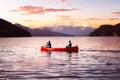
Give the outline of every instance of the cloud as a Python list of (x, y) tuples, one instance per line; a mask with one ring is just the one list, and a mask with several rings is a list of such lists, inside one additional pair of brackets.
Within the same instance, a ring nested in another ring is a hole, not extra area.
[(114, 20), (120, 20), (120, 18), (113, 18), (115, 17), (111, 18), (113, 17), (107, 18), (98, 18), (100, 17), (96, 18), (95, 17), (87, 18), (75, 18), (71, 16), (63, 15), (58, 15), (56, 16), (62, 20), (66, 20), (79, 21), (77, 20), (86, 21), (98, 21), (109, 20), (113, 21)]
[(35, 6), (29, 5), (27, 6), (22, 6), (17, 9), (11, 10), (9, 11), (12, 12), (22, 12), (22, 14), (27, 15), (39, 14), (43, 14), (49, 12), (62, 12), (67, 11), (80, 10), (78, 9), (60, 9), (50, 8), (46, 8), (39, 6)]
[(17, 9), (12, 10), (9, 12), (25, 12), (21, 14), (27, 14), (25, 15), (30, 14), (43, 14), (44, 12), (44, 8), (43, 7), (33, 6), (30, 5), (26, 6), (22, 6)]
[(120, 12), (112, 12), (112, 14), (120, 14)]
[(33, 22), (35, 20), (31, 20), (27, 19), (29, 20), (22, 20), (28, 22)]
[(69, 0), (60, 0), (60, 2), (67, 2)]
[(107, 20), (120, 20), (120, 18), (110, 18)]
[(58, 12), (61, 11), (59, 12), (64, 11), (72, 11), (72, 9), (58, 9), (48, 8), (50, 9), (45, 9), (45, 12)]
[(104, 20), (101, 18), (88, 18), (85, 20)]
[(18, 10), (10, 10), (10, 12), (18, 12)]
[(79, 20), (84, 20), (80, 18), (76, 18), (72, 16), (66, 15), (58, 15), (56, 16), (62, 20), (70, 20), (74, 21)]
[(117, 15), (115, 16), (120, 16), (120, 12), (113, 12), (111, 13)]
[(86, 18), (88, 19), (84, 19), (87, 20), (120, 20), (120, 18)]

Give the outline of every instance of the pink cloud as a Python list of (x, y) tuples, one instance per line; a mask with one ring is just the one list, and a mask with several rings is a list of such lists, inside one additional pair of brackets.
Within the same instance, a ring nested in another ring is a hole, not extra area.
[(65, 11), (72, 11), (72, 9), (58, 9), (48, 8), (50, 9), (45, 9), (46, 12), (52, 12)]
[(18, 10), (10, 10), (10, 12), (18, 12)]
[(67, 2), (67, 0), (60, 0), (60, 2)]
[(43, 7), (33, 6), (29, 5), (27, 6), (22, 6), (17, 9), (12, 10), (9, 12), (25, 12), (21, 14), (43, 14), (45, 11)]
[(86, 18), (88, 19), (84, 19), (87, 20), (120, 20), (120, 18)]
[(98, 18), (88, 18), (85, 20), (102, 20), (104, 19)]
[(107, 20), (120, 20), (120, 18), (110, 18)]
[(112, 14), (120, 14), (120, 12), (112, 12)]
[(60, 12), (67, 11), (80, 10), (78, 9), (62, 9), (48, 8), (44, 8), (40, 6), (35, 6), (30, 5), (26, 6), (22, 6), (17, 9), (11, 10), (9, 11), (12, 12), (24, 12), (22, 14), (26, 15), (24, 14), (28, 15), (39, 14), (43, 14), (49, 12)]
[(22, 21), (31, 22), (35, 20), (33, 20), (24, 20)]
[(120, 12), (113, 12), (111, 13), (117, 15), (115, 16), (120, 16)]

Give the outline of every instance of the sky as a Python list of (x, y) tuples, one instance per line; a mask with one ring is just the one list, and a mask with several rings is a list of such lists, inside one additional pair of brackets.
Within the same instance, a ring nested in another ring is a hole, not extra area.
[(96, 27), (96, 28), (103, 24), (109, 24), (114, 25), (118, 23), (120, 23), (120, 0), (1, 0), (0, 3), (0, 10), (1, 10), (0, 14), (0, 18), (4, 19), (13, 23), (18, 23), (25, 26), (34, 27), (52, 26), (61, 25), (65, 25), (70, 26), (68, 25), (77, 26), (89, 26)]

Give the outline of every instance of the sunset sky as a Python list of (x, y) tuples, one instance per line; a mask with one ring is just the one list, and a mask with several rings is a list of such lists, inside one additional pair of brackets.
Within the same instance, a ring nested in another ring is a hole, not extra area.
[(120, 23), (120, 0), (1, 0), (0, 3), (0, 18), (2, 18), (13, 23), (19, 23), (25, 26), (36, 27), (48, 26), (61, 25), (65, 25), (82, 26), (90, 26), (97, 27), (101, 25), (102, 24), (115, 24)]

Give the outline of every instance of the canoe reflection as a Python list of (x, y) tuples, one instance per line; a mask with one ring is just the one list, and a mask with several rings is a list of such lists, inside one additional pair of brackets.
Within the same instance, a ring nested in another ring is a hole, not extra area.
[(56, 54), (61, 55), (59, 54), (66, 56), (64, 55), (68, 55), (68, 57), (72, 57), (72, 55), (76, 55), (77, 57), (78, 53), (79, 52), (69, 51), (60, 51), (62, 52), (58, 51), (60, 52), (52, 51), (42, 51), (41, 54), (45, 54), (49, 56), (49, 57), (53, 54), (54, 54), (58, 55)]

